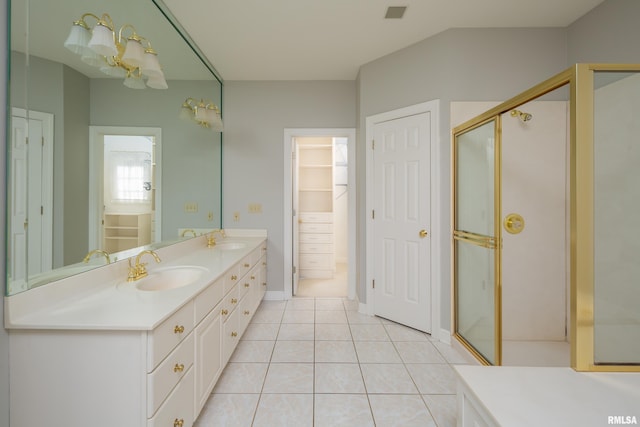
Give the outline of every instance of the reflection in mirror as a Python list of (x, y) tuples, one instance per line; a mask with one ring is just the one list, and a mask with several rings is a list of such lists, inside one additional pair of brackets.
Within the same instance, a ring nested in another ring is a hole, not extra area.
[[(219, 109), (223, 88), (213, 69), (176, 29), (161, 2), (114, 0), (11, 0), (10, 100), (11, 128), (7, 140), (9, 169), (8, 189), (7, 294), (12, 294), (124, 258), (144, 245), (162, 246), (180, 239), (178, 229), (212, 229), (221, 227), (221, 123)], [(75, 53), (64, 47), (74, 23), (86, 14), (83, 21), (92, 29), (101, 17), (115, 32), (101, 44), (116, 42), (115, 56), (97, 57), (101, 66), (91, 65), (86, 48), (77, 48)], [(179, 119), (186, 99), (206, 100), (207, 106), (198, 118)], [(139, 65), (126, 47), (131, 40), (142, 47), (142, 59), (151, 54), (162, 67)]]

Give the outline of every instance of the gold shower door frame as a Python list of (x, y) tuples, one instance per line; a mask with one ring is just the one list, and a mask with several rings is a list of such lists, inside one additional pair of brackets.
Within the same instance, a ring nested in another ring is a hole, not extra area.
[[(452, 213), (453, 237), (452, 248), (454, 291), (453, 299), (454, 305), (453, 315), (454, 337), (484, 365), (500, 365), (502, 356), (502, 335), (501, 320), (502, 316), (501, 293), (501, 189), (501, 115), (496, 115), (456, 131), (458, 128), (454, 129), (452, 149), (453, 166), (452, 171), (452, 187), (453, 191), (452, 200)], [(492, 123), (493, 121), (493, 198), (493, 226), (490, 235), (482, 234), (460, 229), (458, 222), (459, 218), (459, 213), (456, 201), (459, 189), (458, 175), (459, 159), (459, 137)], [(493, 289), (493, 307), (494, 311), (493, 320), (494, 327), (493, 334), (493, 362), (486, 357), (469, 336), (464, 336), (459, 329), (459, 319), (456, 309), (461, 293), (457, 276), (458, 254), (457, 243), (464, 245), (471, 245), (478, 246), (493, 252), (493, 274), (494, 278)]]
[[(453, 336), (483, 363), (488, 364), (458, 333), (456, 321), (456, 308), (457, 289), (455, 241), (456, 193), (456, 137), (494, 119), (499, 121), (502, 114), (566, 85), (570, 87), (570, 154), (569, 158), (570, 208), (570, 326), (569, 331), (571, 368), (581, 371), (640, 372), (640, 365), (610, 364), (595, 364), (594, 321), (594, 209), (594, 73), (600, 71), (640, 72), (640, 64), (593, 64), (577, 64), (464, 123), (452, 129), (452, 271), (452, 324), (454, 328)], [(495, 305), (496, 366), (501, 362), (501, 303), (500, 262), (496, 261)], [(501, 239), (499, 231), (496, 235), (496, 259), (500, 258)], [(498, 190), (495, 195), (497, 205), (502, 197)], [(500, 128), (496, 133), (496, 140), (500, 139)], [(500, 210), (496, 209), (495, 215), (500, 216)], [(498, 219), (496, 227), (501, 227)]]

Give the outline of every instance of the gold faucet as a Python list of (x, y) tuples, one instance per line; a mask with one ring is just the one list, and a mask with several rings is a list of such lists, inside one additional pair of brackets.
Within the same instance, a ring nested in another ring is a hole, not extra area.
[(187, 233), (192, 233), (194, 238), (195, 236), (196, 238), (196, 232), (192, 229), (185, 229), (187, 230), (183, 230), (182, 234), (181, 232), (181, 237), (185, 237)]
[(214, 247), (216, 243), (215, 237), (215, 233), (219, 233), (222, 237), (223, 239), (226, 238), (226, 234), (224, 230), (222, 229), (213, 229), (207, 236), (207, 247), (210, 248)]
[(144, 254), (148, 254), (152, 255), (157, 263), (161, 262), (161, 260), (157, 254), (152, 250), (144, 250), (137, 255), (135, 259), (135, 266), (132, 265), (131, 260), (133, 258), (129, 258), (129, 267), (127, 281), (132, 282), (140, 279), (148, 275), (146, 268), (147, 263), (140, 263), (140, 259)]
[(95, 254), (99, 254), (105, 257), (106, 259), (106, 264), (110, 264), (111, 260), (109, 255), (106, 251), (98, 249), (96, 249), (91, 251), (84, 257), (83, 261), (84, 263), (88, 263), (91, 257)]

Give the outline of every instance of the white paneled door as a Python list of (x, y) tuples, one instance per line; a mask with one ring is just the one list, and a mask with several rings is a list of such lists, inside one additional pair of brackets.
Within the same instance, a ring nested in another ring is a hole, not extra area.
[(376, 123), (373, 128), (374, 140), (374, 209), (372, 213), (374, 228), (374, 314), (431, 334), (431, 251), (430, 222), (431, 184), (430, 157), (431, 149), (430, 112)]
[(53, 116), (51, 114), (25, 110), (14, 108), (12, 112), (12, 119), (10, 179), (10, 214), (9, 273), (11, 292), (18, 292), (26, 289), (28, 277), (50, 270), (52, 266), (52, 159)]

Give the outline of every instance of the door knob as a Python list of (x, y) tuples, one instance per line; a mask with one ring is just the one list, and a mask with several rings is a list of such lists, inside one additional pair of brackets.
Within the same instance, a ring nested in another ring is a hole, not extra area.
[(426, 230), (422, 229), (421, 231), (420, 229), (419, 236), (421, 238), (425, 238), (428, 234)]
[(504, 227), (506, 231), (512, 234), (517, 234), (523, 231), (525, 224), (524, 218), (520, 215), (516, 213), (509, 213), (505, 218), (503, 222)]

